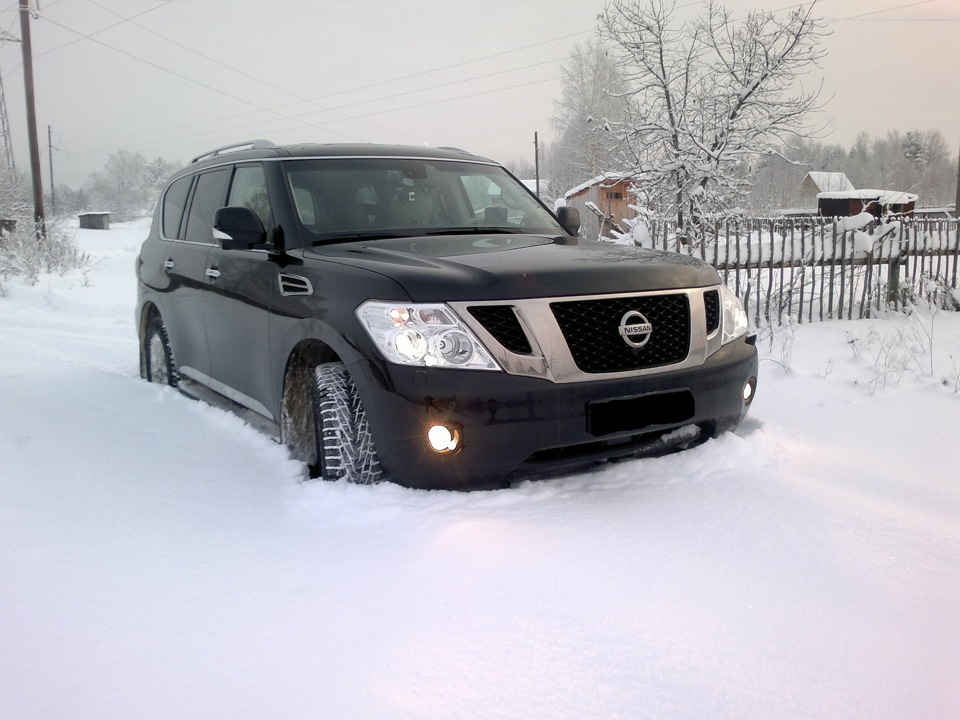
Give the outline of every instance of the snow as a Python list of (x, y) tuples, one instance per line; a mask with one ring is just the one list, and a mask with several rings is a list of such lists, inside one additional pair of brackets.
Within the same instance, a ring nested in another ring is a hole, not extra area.
[(568, 200), (588, 189), (596, 185), (606, 186), (606, 184), (613, 185), (624, 180), (635, 177), (636, 173), (628, 173), (606, 172), (602, 174), (590, 179), (571, 189), (565, 192), (564, 199)]
[(853, 191), (856, 189), (847, 177), (845, 173), (841, 172), (810, 171), (804, 179), (804, 183), (809, 178), (812, 184), (817, 188), (818, 192), (840, 192)]
[(891, 205), (905, 205), (918, 200), (918, 195), (912, 193), (900, 191), (868, 189), (860, 189), (859, 190), (828, 192), (821, 192), (817, 194), (817, 199), (853, 199), (877, 201), (883, 207)]
[(34, 287), (4, 280), (0, 303), (0, 717), (70, 720), (304, 718), (700, 718), (936, 719), (960, 716), (960, 496), (956, 441), (960, 402), (960, 314), (922, 312), (911, 318), (800, 325), (763, 339), (760, 393), (741, 430), (690, 451), (486, 493), (444, 493), (304, 480), (302, 469), (282, 448), (230, 415), (138, 379), (133, 262), (146, 222), (77, 233), (96, 265), (86, 272), (44, 278)]

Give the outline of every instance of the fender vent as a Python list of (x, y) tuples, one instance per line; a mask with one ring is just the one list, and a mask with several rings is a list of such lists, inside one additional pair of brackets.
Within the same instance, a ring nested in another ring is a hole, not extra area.
[(283, 273), (279, 273), (278, 277), (281, 295), (284, 296), (307, 296), (312, 295), (314, 291), (311, 283), (308, 279), (298, 275)]

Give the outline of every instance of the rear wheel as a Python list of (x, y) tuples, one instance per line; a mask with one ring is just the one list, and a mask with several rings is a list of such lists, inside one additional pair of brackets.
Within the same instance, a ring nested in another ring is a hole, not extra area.
[(143, 377), (150, 382), (173, 386), (178, 386), (179, 377), (173, 357), (166, 329), (160, 316), (155, 316), (148, 324), (141, 350), (142, 354)]
[(336, 362), (318, 365), (314, 371), (316, 390), (314, 401), (318, 468), (325, 479), (343, 479), (360, 484), (374, 484), (384, 479), (365, 413), (357, 391), (343, 363)]

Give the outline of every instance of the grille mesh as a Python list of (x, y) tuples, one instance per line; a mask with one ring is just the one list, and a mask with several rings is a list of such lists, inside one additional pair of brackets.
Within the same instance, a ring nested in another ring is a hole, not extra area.
[(509, 351), (520, 354), (529, 354), (533, 351), (528, 340), (511, 305), (500, 305), (498, 306), (475, 306), (467, 309), (495, 339)]
[[(620, 372), (671, 365), (683, 361), (689, 353), (690, 333), (690, 310), (688, 297), (684, 294), (660, 295), (550, 303), (550, 307), (560, 327), (577, 367), (583, 372), (594, 374)], [(641, 349), (628, 346), (619, 333), (620, 320), (630, 311), (640, 312), (654, 327), (649, 339)]]
[(708, 335), (713, 333), (719, 328), (720, 322), (720, 310), (719, 291), (715, 290), (704, 292), (704, 301), (706, 321), (706, 329)]

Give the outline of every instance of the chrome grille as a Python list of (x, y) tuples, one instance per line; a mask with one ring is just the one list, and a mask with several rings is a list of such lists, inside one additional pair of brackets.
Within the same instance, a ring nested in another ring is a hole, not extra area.
[[(681, 363), (690, 351), (690, 304), (687, 294), (668, 294), (550, 303), (550, 307), (563, 335), (575, 363), (582, 372), (593, 374), (610, 373), (652, 368)], [(638, 348), (629, 346), (620, 335), (619, 328), (622, 318), (631, 311), (641, 313), (654, 328), (645, 346)]]

